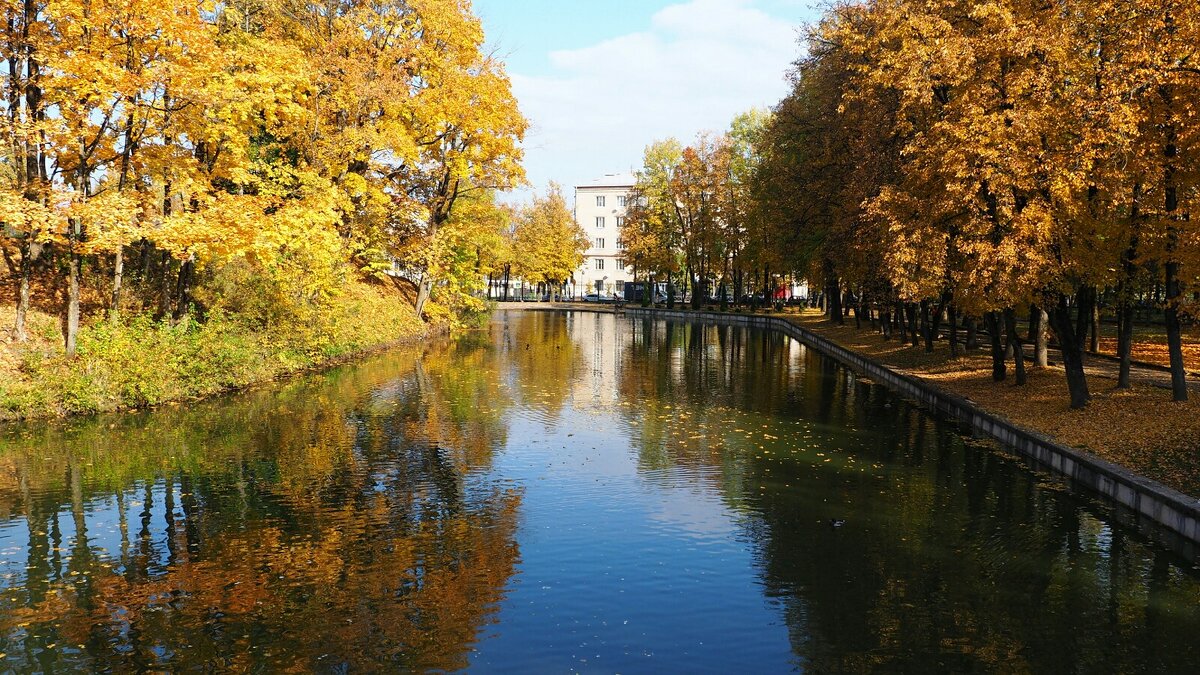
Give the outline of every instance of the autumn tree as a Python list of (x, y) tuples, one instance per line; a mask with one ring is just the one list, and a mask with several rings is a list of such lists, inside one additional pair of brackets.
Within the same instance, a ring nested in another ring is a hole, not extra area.
[(647, 285), (644, 301), (652, 304), (654, 300), (653, 286), (660, 276), (670, 282), (672, 276), (680, 271), (680, 261), (677, 250), (679, 227), (673, 197), (672, 184), (676, 170), (682, 159), (683, 146), (673, 138), (662, 141), (657, 141), (646, 147), (642, 167), (636, 174), (636, 181), (628, 200), (626, 216), (619, 234), (624, 251), (623, 258), (633, 269), (635, 277), (641, 275)]
[[(842, 286), (850, 286), (858, 310), (898, 303), (896, 317), (880, 312), (884, 332), (893, 323), (931, 350), (944, 316), (949, 315), (952, 351), (957, 349), (957, 312), (984, 319), (990, 333), (996, 379), (1005, 377), (1005, 352), (1014, 355), (1018, 383), (1024, 382), (1023, 338), (1016, 330), (1018, 312), (1029, 312), (1036, 355), (1045, 363), (1041, 318), (1044, 309), (1063, 352), (1072, 406), (1084, 406), (1090, 396), (1082, 364), (1086, 333), (1097, 343), (1097, 301), (1104, 289), (1116, 286), (1121, 320), (1122, 383), (1127, 384), (1133, 294), (1154, 269), (1166, 289), (1169, 342), (1176, 343), (1190, 258), (1189, 203), (1195, 185), (1190, 173), (1194, 74), (1186, 64), (1195, 41), (1195, 9), (1178, 2), (1123, 0), (1045, 4), (1027, 0), (900, 2), (834, 5), (810, 34), (808, 55), (796, 65), (792, 93), (778, 105), (763, 151), (757, 202), (789, 224), (793, 252), (823, 286), (831, 316), (841, 321)], [(1186, 396), (1180, 350), (1172, 347), (1177, 399)]]
[(727, 161), (723, 165), (726, 175), (720, 177), (718, 194), (720, 219), (718, 224), (725, 247), (719, 274), (720, 294), (723, 303), (727, 301), (730, 284), (735, 288), (735, 296), (740, 295), (746, 272), (763, 271), (765, 293), (771, 269), (781, 273), (786, 266), (785, 255), (778, 233), (777, 222), (768, 209), (760, 207), (767, 202), (755, 199), (756, 181), (763, 171), (767, 129), (772, 121), (771, 113), (762, 109), (753, 109), (735, 116), (727, 134)]
[(563, 196), (560, 186), (552, 182), (545, 197), (535, 196), (531, 203), (517, 212), (514, 233), (514, 270), (517, 275), (526, 281), (556, 289), (561, 295), (563, 284), (584, 261), (584, 254), (590, 245), (589, 238), (576, 221)]
[[(5, 4), (6, 28), (0, 48), (6, 61), (0, 211), (4, 224), (4, 253), (17, 273), (15, 337), (24, 340), (34, 274), (65, 287), (67, 353), (73, 352), (81, 319), (81, 289), (102, 287), (110, 318), (117, 321), (124, 305), (176, 323), (191, 312), (269, 304), (255, 319), (309, 327), (352, 277), (374, 278), (399, 269), (414, 282), (417, 309), (423, 313), (436, 285), (451, 311), (470, 310), (471, 275), (480, 274), (498, 245), (493, 192), (522, 182), (520, 142), (526, 123), (518, 110), (502, 63), (485, 52), (482, 28), (465, 0), (309, 4), (283, 0), (237, 0), (208, 7), (139, 0), (123, 3), (57, 0)], [(55, 268), (67, 271), (62, 282), (49, 278)]]

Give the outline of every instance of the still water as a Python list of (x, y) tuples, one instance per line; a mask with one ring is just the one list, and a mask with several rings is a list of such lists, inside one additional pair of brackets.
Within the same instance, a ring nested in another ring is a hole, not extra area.
[(359, 672), (468, 669), (479, 672), (1193, 672), (1200, 658), (1200, 575), (1189, 563), (1118, 524), (1101, 508), (1037, 475), (785, 337), (753, 330), (582, 313), (501, 312), (486, 330), (230, 398), (140, 414), (6, 428), (0, 438), (0, 671), (162, 670)]

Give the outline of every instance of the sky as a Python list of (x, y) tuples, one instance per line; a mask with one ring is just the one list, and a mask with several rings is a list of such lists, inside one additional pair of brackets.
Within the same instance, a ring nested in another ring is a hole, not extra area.
[[(671, 136), (689, 142), (701, 131), (724, 131), (735, 114), (753, 107), (770, 107), (787, 93), (786, 72), (801, 53), (800, 26), (818, 17), (815, 0), (474, 0), (474, 10), (483, 22), (489, 46), (506, 64), (520, 108), (531, 123), (525, 142), (525, 164), (530, 184), (541, 194), (550, 180), (560, 183), (570, 198), (572, 187), (610, 173), (628, 172), (640, 167), (645, 145)], [(509, 198), (522, 199), (525, 191)]]

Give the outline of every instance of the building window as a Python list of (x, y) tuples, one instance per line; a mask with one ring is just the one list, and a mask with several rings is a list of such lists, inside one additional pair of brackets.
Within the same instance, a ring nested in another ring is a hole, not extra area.
[(605, 228), (605, 217), (599, 215), (596, 219), (596, 228)]
[(598, 249), (604, 249), (606, 243), (604, 238), (596, 238), (594, 242), (594, 247)]
[(604, 270), (604, 266), (605, 260), (602, 258), (595, 258), (595, 270)]
[(624, 250), (625, 247), (623, 242), (621, 239), (617, 239), (616, 242), (616, 246), (617, 250)]
[(619, 207), (627, 207), (627, 196), (623, 195), (617, 196), (617, 203)]
[(625, 282), (622, 280), (618, 280), (615, 282), (616, 288), (616, 292), (623, 295)]
[(606, 196), (596, 196), (596, 207), (604, 207), (606, 204)]
[(625, 221), (625, 217), (621, 216), (617, 216), (616, 219), (616, 223), (617, 227), (621, 227), (624, 226)]

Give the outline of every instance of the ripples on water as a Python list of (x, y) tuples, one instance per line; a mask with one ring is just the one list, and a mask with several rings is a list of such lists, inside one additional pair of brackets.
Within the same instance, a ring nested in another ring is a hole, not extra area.
[(0, 451), (0, 670), (312, 670), (326, 672), (393, 670), (816, 672), (1191, 672), (1198, 654), (1200, 584), (1191, 565), (1112, 521), (1103, 510), (1033, 475), (996, 452), (966, 443), (956, 431), (781, 336), (735, 328), (652, 322), (601, 314), (502, 313), (486, 331), (418, 351), (400, 352), (241, 397), (143, 414), (8, 429)]

